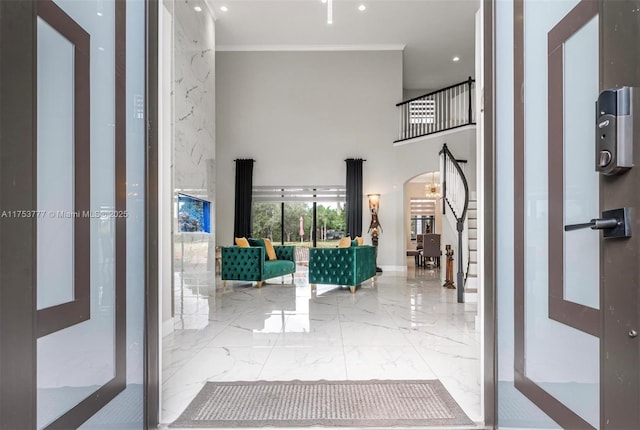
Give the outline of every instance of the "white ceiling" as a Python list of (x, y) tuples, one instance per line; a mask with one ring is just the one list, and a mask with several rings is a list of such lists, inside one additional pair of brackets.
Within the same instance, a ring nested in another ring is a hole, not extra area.
[[(474, 77), (475, 13), (479, 8), (480, 0), (333, 0), (333, 24), (327, 24), (327, 5), (318, 0), (209, 0), (216, 17), (216, 44), (218, 50), (291, 49), (300, 49), (324, 47), (342, 49), (346, 47), (373, 48), (392, 48), (404, 45), (404, 89), (434, 90)], [(357, 9), (361, 3), (367, 7), (363, 13)], [(220, 6), (227, 6), (228, 12), (221, 12)], [(454, 56), (461, 57), (459, 62), (451, 61)]]

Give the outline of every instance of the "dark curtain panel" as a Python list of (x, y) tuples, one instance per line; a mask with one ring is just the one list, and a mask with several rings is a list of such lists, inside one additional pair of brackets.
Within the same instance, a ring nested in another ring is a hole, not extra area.
[(363, 192), (363, 162), (366, 160), (360, 159), (346, 159), (346, 200), (347, 234), (353, 238), (357, 236), (362, 236), (362, 222), (363, 210), (362, 206)]
[(253, 165), (255, 160), (251, 159), (236, 159), (235, 200), (235, 210), (234, 233), (234, 237), (251, 237), (251, 220), (252, 198), (252, 192), (253, 182), (252, 178), (253, 172)]

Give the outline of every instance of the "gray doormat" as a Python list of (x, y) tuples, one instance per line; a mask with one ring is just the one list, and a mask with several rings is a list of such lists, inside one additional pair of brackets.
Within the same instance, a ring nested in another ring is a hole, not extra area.
[(280, 427), (319, 426), (344, 427), (416, 426), (420, 427), (474, 425), (438, 380), (406, 381), (382, 380), (356, 381), (297, 381), (215, 382), (208, 382), (171, 427), (196, 428), (221, 427), (254, 427), (271, 426)]

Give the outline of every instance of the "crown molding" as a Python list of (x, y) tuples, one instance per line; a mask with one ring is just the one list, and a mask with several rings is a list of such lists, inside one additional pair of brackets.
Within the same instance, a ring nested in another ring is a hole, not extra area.
[(216, 45), (216, 51), (221, 52), (276, 52), (281, 51), (298, 52), (321, 51), (404, 51), (406, 44), (366, 44), (344, 45), (313, 45), (308, 45)]

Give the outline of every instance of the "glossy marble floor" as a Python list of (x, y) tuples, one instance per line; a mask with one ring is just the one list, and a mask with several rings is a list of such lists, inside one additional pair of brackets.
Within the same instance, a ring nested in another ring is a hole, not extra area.
[(218, 279), (216, 292), (203, 291), (196, 285), (176, 292), (176, 331), (163, 339), (162, 423), (170, 423), (175, 420), (207, 381), (275, 380), (439, 379), (472, 420), (480, 421), (480, 335), (474, 328), (476, 304), (457, 304), (454, 290), (443, 289), (437, 270), (413, 269), (412, 261), (408, 272), (385, 273), (365, 283), (352, 295), (347, 288), (319, 285), (313, 295), (308, 283), (306, 268), (300, 266), (293, 285), (289, 276), (272, 280), (259, 289), (246, 283), (229, 282), (225, 289)]

